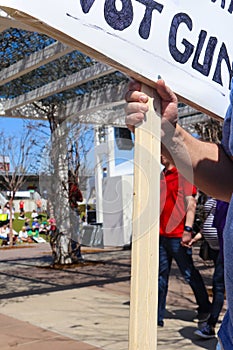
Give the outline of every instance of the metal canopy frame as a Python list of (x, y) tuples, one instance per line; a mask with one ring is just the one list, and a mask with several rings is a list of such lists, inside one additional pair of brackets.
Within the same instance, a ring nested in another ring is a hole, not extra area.
[[(57, 117), (63, 119), (75, 116), (79, 118), (80, 122), (92, 124), (124, 126), (124, 95), (128, 79), (122, 73), (117, 85), (112, 78), (112, 74), (116, 73), (116, 69), (104, 64), (92, 60), (91, 64), (87, 67), (78, 67), (77, 71), (73, 73), (63, 71), (63, 77), (49, 82), (44, 81), (44, 84), (38, 87), (32, 85), (30, 91), (11, 97), (0, 99), (0, 116), (8, 118), (20, 118), (46, 120), (47, 118), (46, 113), (34, 107), (34, 102), (42, 106), (45, 99), (54, 95), (68, 91), (77, 91), (80, 87), (80, 93), (77, 93), (77, 97), (65, 99), (59, 106), (57, 112)], [(36, 70), (49, 64), (56, 64), (56, 60), (63, 58), (68, 54), (74, 52), (74, 49), (60, 42), (55, 41), (50, 44), (41, 50), (28, 54), (28, 45), (27, 48), (27, 56), (8, 66), (0, 70), (0, 88), (4, 92), (4, 87), (22, 78)], [(11, 18), (1, 10), (0, 12), (0, 26), (1, 40), (8, 40), (9, 35), (15, 28), (33, 33), (33, 29)], [(98, 78), (105, 78), (104, 83), (98, 84)], [(81, 91), (83, 86), (85, 86), (85, 92)], [(65, 70), (61, 65), (60, 69)], [(93, 84), (96, 86), (92, 89)], [(17, 45), (15, 50), (17, 51)]]

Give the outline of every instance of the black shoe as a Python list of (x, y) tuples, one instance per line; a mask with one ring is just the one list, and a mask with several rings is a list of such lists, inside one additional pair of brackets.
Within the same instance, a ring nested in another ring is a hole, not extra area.
[(164, 326), (164, 322), (162, 321), (158, 321), (157, 325), (160, 327), (163, 327)]
[(194, 333), (196, 335), (204, 339), (210, 339), (215, 337), (215, 330), (213, 326), (207, 324), (206, 326), (201, 329), (196, 330)]
[(192, 320), (197, 323), (202, 323), (208, 320), (210, 316), (210, 313), (208, 312), (202, 313), (204, 312), (198, 312), (197, 316)]

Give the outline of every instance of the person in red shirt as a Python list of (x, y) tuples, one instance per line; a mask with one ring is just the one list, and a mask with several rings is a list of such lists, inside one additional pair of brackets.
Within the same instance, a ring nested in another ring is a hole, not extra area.
[(196, 188), (179, 173), (176, 168), (167, 158), (162, 155), (161, 160), (162, 165), (164, 165), (164, 169), (161, 174), (160, 187), (161, 187), (160, 208), (160, 228), (159, 251), (159, 281), (158, 310), (158, 326), (163, 326), (165, 313), (169, 276), (173, 259), (175, 260), (181, 273), (192, 289), (198, 306), (197, 322), (203, 322), (208, 319), (211, 305), (209, 301), (207, 292), (202, 278), (198, 270), (195, 268), (192, 257), (192, 251), (188, 244), (192, 237), (192, 228), (194, 220), (196, 208), (196, 201), (195, 197), (197, 192)]
[(25, 212), (24, 211), (24, 202), (22, 199), (19, 203), (20, 214), (21, 213)]

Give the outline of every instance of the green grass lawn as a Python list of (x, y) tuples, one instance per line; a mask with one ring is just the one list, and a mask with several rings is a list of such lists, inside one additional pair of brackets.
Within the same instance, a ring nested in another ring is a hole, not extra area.
[[(22, 220), (18, 219), (19, 215), (19, 213), (15, 213), (15, 220), (13, 222), (13, 229), (18, 232), (21, 230), (22, 226), (24, 226), (26, 218), (25, 220)], [(33, 221), (31, 217), (31, 212), (26, 212), (25, 215), (25, 217), (30, 219), (29, 225), (31, 226), (31, 225)], [(44, 213), (41, 214), (44, 215), (44, 219), (46, 220), (46, 214)]]
[[(15, 213), (15, 220), (13, 222), (13, 229), (18, 232), (21, 230), (22, 226), (24, 226), (25, 220), (22, 220), (18, 219), (19, 213)], [(25, 213), (25, 217), (30, 219), (30, 226), (32, 222), (31, 217), (31, 212), (27, 212), (29, 213)]]
[[(17, 232), (19, 232), (21, 230), (22, 226), (24, 226), (26, 218), (25, 220), (22, 220), (18, 219), (19, 215), (19, 213), (15, 213), (15, 220), (13, 222), (13, 229)], [(30, 219), (29, 225), (31, 226), (33, 220), (32, 220), (31, 216), (31, 212), (26, 212), (25, 215), (25, 217)], [(48, 236), (44, 234), (41, 234), (39, 235), (47, 241), (49, 241), (49, 237)], [(0, 245), (1, 247), (2, 240), (1, 238), (0, 241)], [(46, 215), (44, 214), (45, 215), (45, 219), (46, 219)], [(43, 213), (42, 214), (43, 216)]]

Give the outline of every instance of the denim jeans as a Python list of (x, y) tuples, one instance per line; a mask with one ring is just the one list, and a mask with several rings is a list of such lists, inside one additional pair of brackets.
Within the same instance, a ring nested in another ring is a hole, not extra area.
[(158, 286), (159, 290), (158, 303), (158, 322), (163, 322), (165, 312), (166, 304), (166, 300), (168, 289), (168, 284), (169, 276), (171, 268), (172, 260), (174, 258), (178, 266), (181, 273), (185, 280), (191, 287), (194, 293), (198, 307), (198, 311), (204, 313), (210, 311), (210, 304), (205, 286), (202, 278), (198, 270), (195, 268), (192, 257), (192, 248), (181, 247), (181, 238), (169, 238), (160, 236), (159, 245), (159, 281)]
[(223, 348), (220, 342), (218, 342), (216, 346), (216, 350), (223, 350)]
[(212, 285), (213, 283), (213, 297), (211, 309), (211, 314), (209, 319), (208, 320), (208, 324), (215, 326), (217, 322), (224, 303), (224, 294), (225, 290), (224, 279), (224, 268), (223, 264), (222, 257), (219, 250), (214, 250), (210, 248), (210, 256), (213, 260), (215, 268), (214, 271)]

